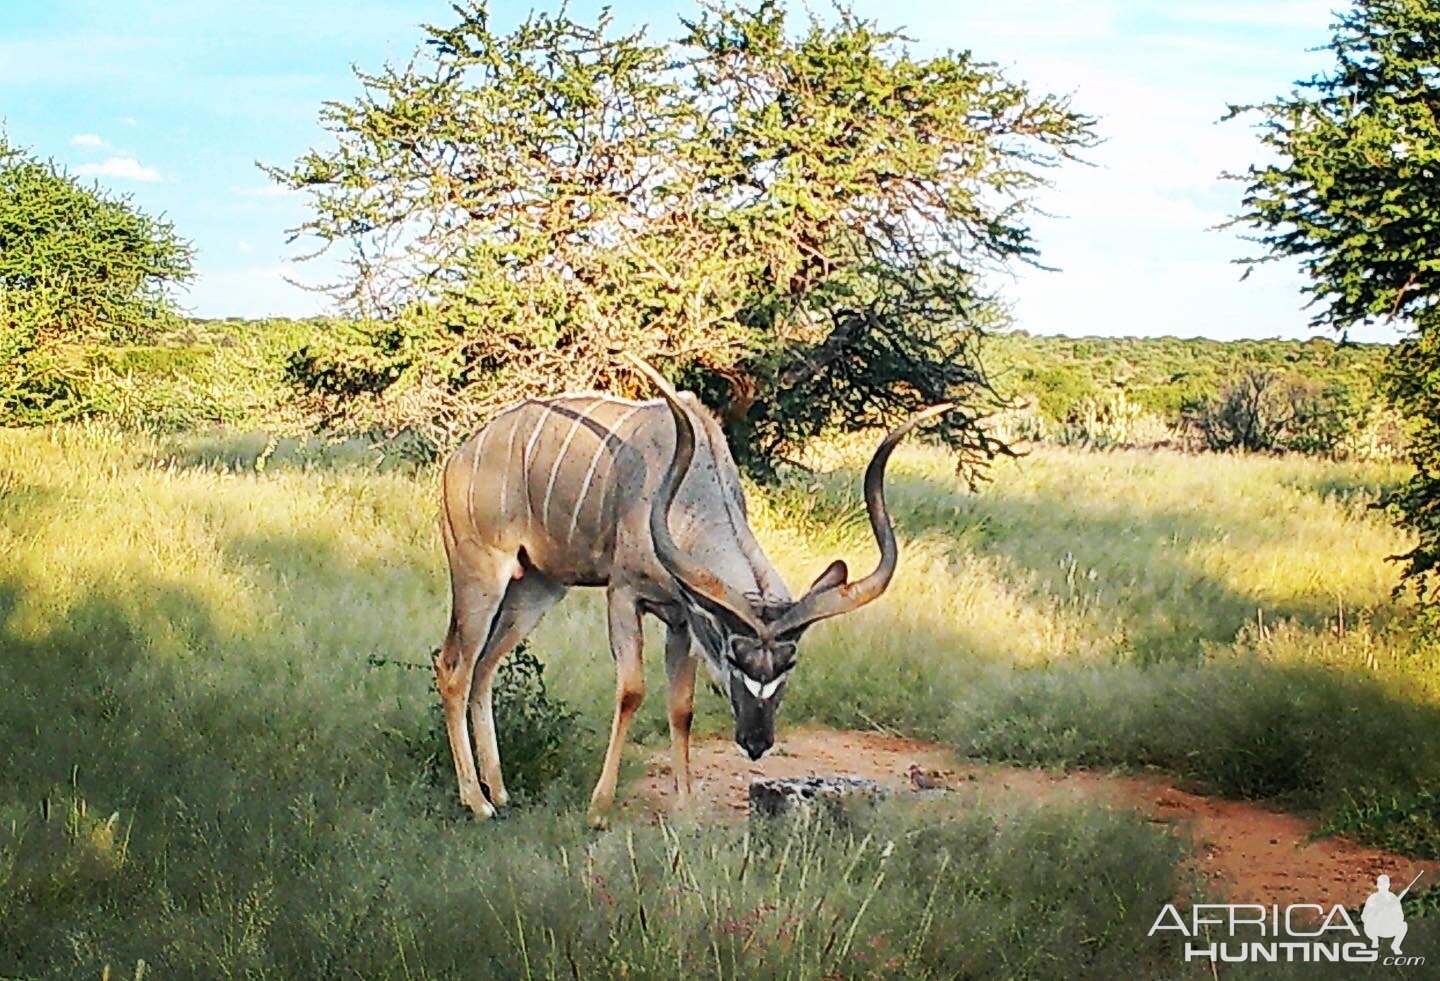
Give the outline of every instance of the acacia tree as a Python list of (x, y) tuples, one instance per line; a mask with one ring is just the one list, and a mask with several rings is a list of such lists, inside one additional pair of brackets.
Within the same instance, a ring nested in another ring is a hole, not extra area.
[(1231, 114), (1258, 113), (1261, 140), (1277, 159), (1250, 169), (1240, 221), (1250, 224), (1266, 253), (1252, 262), (1295, 257), (1309, 276), (1313, 326), (1343, 331), (1358, 324), (1397, 320), (1409, 326), (1409, 333), (1387, 358), (1386, 388), (1393, 403), (1412, 420), (1414, 476), (1393, 502), (1402, 524), (1419, 533), (1419, 545), (1403, 557), (1406, 575), (1423, 599), (1440, 600), (1440, 341), (1440, 7), (1431, 0), (1359, 0), (1335, 23), (1330, 48), (1336, 59), (1334, 70), (1299, 84), (1289, 95), (1259, 106), (1236, 107)]
[(434, 424), (443, 440), (519, 396), (582, 388), (624, 389), (634, 383), (618, 357), (626, 349), (661, 363), (718, 410), (742, 459), (755, 469), (828, 426), (865, 428), (927, 403), (968, 398), (975, 410), (953, 415), (944, 436), (969, 461), (1004, 451), (978, 424), (979, 406), (990, 391), (974, 350), (981, 332), (1000, 317), (982, 282), (989, 271), (1037, 256), (1024, 219), (1043, 172), (1092, 142), (1091, 123), (1058, 97), (1035, 94), (965, 52), (917, 59), (898, 36), (840, 9), (828, 23), (812, 17), (795, 32), (780, 5), (706, 6), (669, 45), (614, 31), (607, 15), (592, 27), (561, 15), (534, 14), (510, 34), (493, 31), (485, 5), (471, 2), (452, 28), (427, 27), (425, 45), (407, 65), (359, 75), (365, 93), (352, 103), (327, 102), (321, 120), (336, 142), (270, 174), (310, 196), (314, 214), (296, 233), (346, 252), (346, 274), (334, 292), (360, 324), (347, 336), (296, 354), (291, 373), (328, 416), (368, 425)]
[(167, 222), (140, 213), (128, 199), (83, 186), (54, 165), (12, 145), (0, 133), (0, 418), (9, 422), (44, 421), (74, 393), (55, 348), (64, 343), (131, 342), (145, 338), (175, 319), (168, 290), (191, 276), (192, 249)]

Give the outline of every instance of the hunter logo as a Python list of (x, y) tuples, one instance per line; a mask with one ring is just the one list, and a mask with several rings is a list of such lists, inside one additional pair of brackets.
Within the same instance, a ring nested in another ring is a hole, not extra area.
[(1376, 880), (1377, 890), (1366, 900), (1361, 914), (1364, 931), (1374, 947), (1379, 947), (1381, 939), (1392, 939), (1392, 952), (1396, 955), (1402, 955), (1401, 944), (1407, 931), (1401, 900), (1423, 873), (1417, 873), (1415, 878), (1398, 897), (1390, 891), (1390, 880), (1388, 875), (1379, 875)]
[[(1420, 872), (1400, 894), (1391, 893), (1389, 876), (1379, 875), (1375, 890), (1364, 903), (1358, 927), (1344, 906), (1336, 904), (1328, 909), (1320, 904), (1269, 905), (1257, 904), (1196, 904), (1190, 908), (1188, 919), (1171, 903), (1162, 908), (1147, 935), (1154, 938), (1172, 932), (1184, 938), (1183, 956), (1186, 962), (1208, 960), (1214, 963), (1274, 962), (1329, 963), (1378, 963), (1386, 965), (1419, 966), (1426, 962), (1423, 956), (1404, 956), (1401, 945), (1407, 931), (1402, 901), (1420, 877)], [(1390, 941), (1390, 952), (1380, 950), (1384, 940)]]

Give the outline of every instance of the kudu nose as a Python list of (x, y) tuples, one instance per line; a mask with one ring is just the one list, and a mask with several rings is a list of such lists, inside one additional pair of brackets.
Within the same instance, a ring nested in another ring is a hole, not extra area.
[(753, 761), (757, 761), (764, 756), (773, 745), (773, 740), (762, 736), (748, 736), (737, 740), (738, 745), (748, 756)]

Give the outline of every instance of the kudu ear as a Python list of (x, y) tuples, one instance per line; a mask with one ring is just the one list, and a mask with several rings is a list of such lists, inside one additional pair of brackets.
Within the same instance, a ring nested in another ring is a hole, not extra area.
[(844, 560), (836, 560), (830, 564), (812, 584), (807, 591), (807, 595), (813, 594), (842, 586), (848, 581), (848, 568)]

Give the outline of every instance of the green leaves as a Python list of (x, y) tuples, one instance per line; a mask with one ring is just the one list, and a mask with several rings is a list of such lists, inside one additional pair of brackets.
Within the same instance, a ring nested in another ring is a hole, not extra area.
[(1402, 524), (1418, 533), (1418, 546), (1402, 557), (1410, 584), (1432, 601), (1440, 599), (1440, 334), (1440, 54), (1440, 7), (1431, 0), (1359, 0), (1338, 19), (1331, 47), (1336, 57), (1335, 71), (1300, 84), (1287, 98), (1231, 112), (1258, 114), (1261, 142), (1278, 156), (1274, 163), (1250, 168), (1243, 212), (1235, 220), (1256, 230), (1265, 255), (1249, 262), (1295, 257), (1310, 277), (1314, 326), (1338, 329), (1397, 318), (1412, 324), (1416, 333), (1396, 348), (1387, 362), (1385, 383), (1392, 402), (1413, 421), (1411, 456), (1417, 475), (1391, 503)]
[(1440, 272), (1432, 264), (1440, 249), (1440, 58), (1440, 9), (1426, 0), (1363, 0), (1339, 17), (1331, 47), (1337, 59), (1335, 71), (1300, 84), (1288, 97), (1258, 106), (1236, 107), (1231, 115), (1257, 115), (1261, 141), (1278, 156), (1274, 163), (1249, 168), (1243, 210), (1235, 221), (1250, 226), (1265, 254), (1249, 263), (1294, 256), (1310, 276), (1315, 326), (1340, 329), (1397, 316), (1409, 317), (1435, 304), (1440, 288)]
[(142, 341), (175, 322), (168, 290), (191, 277), (192, 249), (167, 222), (142, 214), (124, 197), (112, 197), (95, 188), (85, 188), (49, 161), (40, 161), (0, 136), (0, 422), (36, 422), (76, 409), (66, 405), (75, 390), (75, 379), (56, 348), (60, 343)]
[[(484, 4), (461, 5), (457, 25), (427, 28), (426, 45), (406, 67), (359, 74), (366, 93), (351, 104), (326, 104), (321, 119), (337, 143), (271, 175), (310, 196), (315, 214), (296, 234), (346, 251), (351, 270), (337, 294), (353, 314), (406, 324), (420, 340), (399, 376), (329, 407), (359, 426), (422, 426), (443, 444), (518, 396), (595, 388), (624, 391), (636, 383), (618, 356), (625, 350), (666, 364), (716, 407), (747, 464), (762, 471), (783, 451), (829, 426), (865, 427), (936, 400), (990, 398), (973, 352), (977, 333), (999, 318), (994, 299), (978, 285), (985, 272), (1036, 256), (1026, 223), (1028, 196), (1047, 170), (1091, 143), (1090, 122), (1056, 97), (1034, 95), (966, 53), (917, 60), (898, 37), (844, 10), (794, 26), (779, 3), (707, 6), (668, 45), (614, 31), (607, 14), (590, 26), (560, 15), (535, 14), (508, 35), (492, 31)], [(949, 440), (979, 461), (1003, 450), (970, 418), (952, 417)]]
[(1433, 311), (1426, 314), (1415, 337), (1404, 340), (1390, 352), (1383, 380), (1389, 397), (1411, 422), (1411, 456), (1416, 473), (1388, 503), (1401, 525), (1416, 534), (1416, 546), (1398, 558), (1403, 562), (1408, 584), (1433, 608), (1440, 608), (1440, 319)]
[(97, 189), (87, 189), (49, 163), (32, 158), (0, 137), (0, 283), (9, 324), (23, 324), (39, 337), (64, 336), (76, 340), (137, 340), (161, 325), (169, 314), (167, 288), (190, 277), (191, 250), (166, 222), (138, 213), (125, 198), (108, 197)]

